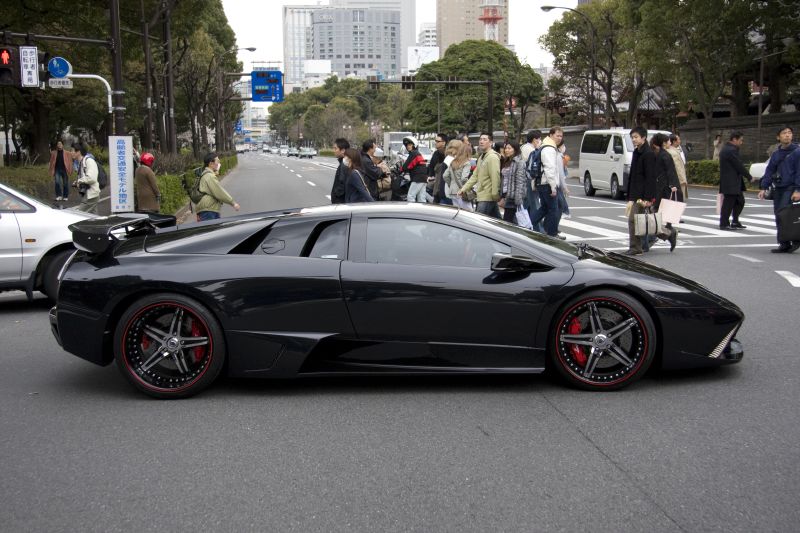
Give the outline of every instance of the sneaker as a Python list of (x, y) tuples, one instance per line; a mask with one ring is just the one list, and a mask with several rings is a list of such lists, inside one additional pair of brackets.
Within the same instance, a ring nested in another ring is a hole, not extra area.
[(558, 233), (555, 237), (561, 240), (566, 240), (566, 236), (560, 233)]
[(736, 228), (729, 226), (720, 226), (719, 229), (725, 231), (736, 231)]
[(571, 219), (571, 214), (567, 213), (568, 214), (564, 214), (563, 217), (565, 219)]
[(60, 196), (57, 196), (55, 200), (57, 201), (61, 201), (64, 199)]
[(622, 251), (622, 255), (631, 256), (638, 256), (643, 255), (643, 251), (632, 250), (630, 249), (623, 252)]
[(747, 228), (747, 226), (740, 224), (742, 223), (736, 222), (734, 222), (730, 224), (731, 229), (732, 228), (739, 229), (743, 229)]

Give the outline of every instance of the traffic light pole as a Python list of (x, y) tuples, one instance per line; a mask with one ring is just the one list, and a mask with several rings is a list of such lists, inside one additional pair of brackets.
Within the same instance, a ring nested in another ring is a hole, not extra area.
[(6, 104), (6, 91), (4, 86), (2, 92), (3, 110), (4, 128), (5, 146), (4, 165), (9, 165), (11, 161), (10, 154), (9, 140), (8, 133), (8, 120)]
[(493, 80), (487, 80), (483, 81), (475, 80), (423, 80), (419, 81), (411, 79), (397, 80), (379, 80), (370, 79), (369, 83), (371, 87), (378, 88), (380, 84), (401, 84), (402, 88), (407, 88), (412, 89), (416, 85), (443, 85), (449, 88), (453, 88), (457, 85), (483, 85), (487, 87), (487, 130), (493, 133), (493, 104), (494, 100), (493, 89)]
[(124, 92), (122, 73), (122, 46), (120, 30), (120, 21), (119, 0), (111, 0), (110, 5), (110, 14), (113, 45), (111, 50), (113, 67), (113, 74), (114, 88), (113, 95), (116, 101), (114, 106), (115, 130), (116, 135), (126, 135), (125, 118), (124, 113), (125, 109), (124, 102)]

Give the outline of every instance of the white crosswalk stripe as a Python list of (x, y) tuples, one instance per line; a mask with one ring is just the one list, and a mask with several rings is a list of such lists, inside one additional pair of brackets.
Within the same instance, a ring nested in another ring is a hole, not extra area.
[[(740, 216), (739, 219), (740, 222), (745, 222), (751, 224), (755, 224), (764, 225), (768, 227), (774, 227), (774, 217), (764, 218), (751, 218), (750, 216), (744, 217)], [(719, 217), (715, 215), (704, 215), (704, 217), (712, 219), (718, 221)]]
[[(769, 229), (757, 227), (749, 227), (745, 230), (741, 230), (734, 232), (730, 232), (712, 228), (703, 228), (699, 231), (703, 231), (711, 233), (715, 232), (721, 236), (733, 236), (750, 233), (757, 233), (769, 235), (774, 235), (777, 231)], [(697, 222), (712, 225), (718, 227), (719, 221), (706, 218), (690, 216), (685, 215), (682, 219)], [(683, 223), (678, 227), (684, 227)], [(688, 229), (690, 225), (686, 225)]]
[[(569, 219), (562, 219), (560, 222), (559, 227), (564, 227), (579, 230), (609, 238), (628, 238), (628, 232), (623, 233), (615, 230), (602, 228), (596, 225), (592, 225), (586, 224)], [(607, 218), (605, 222), (609, 222)]]

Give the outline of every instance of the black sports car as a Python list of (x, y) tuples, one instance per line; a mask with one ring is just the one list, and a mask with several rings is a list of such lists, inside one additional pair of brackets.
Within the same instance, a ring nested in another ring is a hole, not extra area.
[(71, 226), (78, 251), (61, 272), (58, 303), (49, 314), (53, 332), (65, 350), (102, 366), (115, 361), (128, 380), (141, 391), (159, 398), (185, 397), (203, 390), (219, 375), (286, 378), (298, 376), (388, 374), (539, 373), (551, 366), (572, 385), (591, 390), (615, 390), (636, 381), (655, 361), (668, 368), (712, 366), (740, 361), (744, 352), (734, 336), (744, 320), (740, 308), (694, 282), (643, 262), (585, 245), (564, 243), (504, 222), (454, 208), (381, 202), (372, 204), (340, 205), (260, 214), (175, 227), (174, 217), (121, 215), (82, 221)]

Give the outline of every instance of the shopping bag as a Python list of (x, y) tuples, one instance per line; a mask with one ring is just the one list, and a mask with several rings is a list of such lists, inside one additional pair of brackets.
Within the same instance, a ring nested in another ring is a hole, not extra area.
[(778, 228), (778, 233), (777, 237), (779, 242), (796, 241), (800, 241), (800, 201), (789, 205), (779, 210), (777, 214)]
[(721, 210), (724, 197), (725, 196), (721, 193), (720, 192), (717, 196), (716, 203), (716, 213), (717, 215), (721, 214)]
[(516, 224), (524, 228), (532, 230), (533, 229), (532, 222), (526, 209), (520, 207), (515, 214)]
[(657, 235), (661, 233), (662, 225), (661, 214), (648, 211), (644, 213), (634, 215), (634, 232), (636, 236), (646, 236)]
[(658, 213), (661, 215), (662, 222), (675, 224), (679, 223), (686, 207), (686, 203), (677, 201), (677, 196), (675, 192), (673, 192), (668, 199), (662, 199), (660, 204)]
[(625, 208), (625, 218), (630, 219), (631, 214), (633, 209), (634, 202), (632, 201), (628, 201)]

